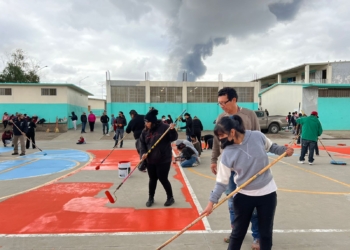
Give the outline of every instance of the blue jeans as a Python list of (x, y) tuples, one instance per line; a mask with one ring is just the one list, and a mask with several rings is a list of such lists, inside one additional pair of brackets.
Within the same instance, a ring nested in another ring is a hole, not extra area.
[(180, 166), (181, 164), (181, 167), (187, 168), (185, 167), (192, 167), (193, 164), (197, 161), (197, 157), (193, 155), (189, 160), (184, 160), (186, 161), (181, 162)]
[[(109, 132), (109, 124), (107, 123), (102, 123), (103, 127), (103, 134), (108, 134)], [(106, 131), (105, 133), (105, 129), (106, 127)]]
[(317, 143), (316, 141), (312, 141), (304, 139), (303, 138), (301, 142), (302, 146), (301, 153), (299, 160), (300, 161), (305, 161), (305, 155), (309, 149), (308, 160), (311, 164), (314, 160), (314, 157), (313, 159), (315, 149), (317, 145)]
[[(119, 136), (121, 140), (124, 136), (124, 129), (116, 129), (115, 136), (116, 140), (115, 141), (115, 145), (116, 145), (118, 144)], [(120, 143), (120, 147), (123, 147), (123, 139)]]
[[(254, 239), (260, 239), (260, 236), (258, 228), (258, 222), (257, 211), (255, 207), (251, 219), (252, 226), (251, 227), (252, 235)], [(231, 171), (231, 175), (229, 180), (229, 184), (227, 189), (226, 192), (227, 195), (235, 190), (237, 186), (235, 182), (234, 183), (234, 178), (235, 172)], [(235, 218), (233, 203), (233, 197), (231, 197), (228, 201), (228, 206), (230, 215), (231, 227), (233, 227), (233, 223)]]
[(81, 132), (85, 132), (86, 123), (88, 122), (82, 122), (82, 127)]

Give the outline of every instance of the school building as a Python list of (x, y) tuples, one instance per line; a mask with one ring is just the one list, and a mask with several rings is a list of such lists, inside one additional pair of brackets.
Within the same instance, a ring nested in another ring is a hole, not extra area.
[(261, 89), (258, 95), (259, 99), (259, 107), (263, 109), (267, 109), (271, 115), (286, 115), (290, 112), (295, 111), (302, 112), (309, 116), (312, 111), (317, 111), (324, 130), (350, 130), (350, 116), (347, 107), (350, 106), (350, 61), (344, 61), (342, 62), (307, 63), (266, 76), (255, 80), (259, 85)]
[[(219, 89), (226, 87), (234, 87), (238, 94), (238, 105), (253, 110), (258, 110), (258, 104), (259, 84), (256, 82), (225, 82), (221, 81), (215, 82), (189, 82), (185, 81), (181, 82), (173, 81), (147, 81), (106, 80), (107, 96), (107, 111), (109, 116), (112, 114), (118, 114), (119, 110), (123, 112), (129, 122), (130, 118), (129, 111), (133, 109), (140, 114), (145, 114), (149, 111), (149, 107), (154, 107), (159, 111), (158, 118), (160, 119), (162, 115), (171, 115), (174, 121), (185, 109), (192, 117), (197, 116), (201, 121), (205, 130), (212, 130), (214, 126), (213, 122), (222, 111), (221, 107), (217, 103)], [(183, 127), (186, 123), (180, 123)]]
[[(57, 117), (61, 123), (66, 124), (66, 128), (68, 129), (73, 127), (70, 117), (72, 110), (80, 118), (81, 112), (88, 112), (88, 96), (92, 94), (84, 90), (73, 84), (32, 83), (0, 83), (0, 112), (1, 118), (5, 111), (10, 115), (18, 112), (30, 116), (37, 115), (39, 119), (44, 118), (47, 123), (55, 123)], [(77, 124), (81, 123), (79, 118)]]

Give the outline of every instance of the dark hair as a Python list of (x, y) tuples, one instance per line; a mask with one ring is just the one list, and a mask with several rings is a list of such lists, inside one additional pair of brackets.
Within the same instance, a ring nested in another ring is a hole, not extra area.
[(138, 113), (134, 110), (130, 110), (129, 114), (132, 115), (137, 115)]
[(238, 101), (238, 97), (237, 93), (235, 89), (231, 87), (225, 87), (221, 89), (218, 92), (218, 97), (222, 96), (227, 95), (228, 100), (231, 101), (232, 101), (233, 98), (236, 98), (236, 102)]
[(119, 111), (120, 114), (124, 115), (122, 111)]
[(196, 138), (196, 135), (193, 134), (189, 136), (192, 138)]
[(245, 134), (245, 128), (241, 117), (237, 115), (234, 115), (230, 117), (225, 117), (221, 118), (219, 122), (216, 125), (214, 129), (214, 133), (217, 137), (218, 136), (221, 134), (229, 134), (231, 130), (232, 129), (233, 129), (242, 134)]

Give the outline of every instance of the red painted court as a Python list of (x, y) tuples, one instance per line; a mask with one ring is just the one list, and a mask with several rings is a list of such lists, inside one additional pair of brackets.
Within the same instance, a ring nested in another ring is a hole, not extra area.
[[(0, 234), (37, 234), (60, 233), (115, 232), (136, 232), (159, 231), (173, 231), (180, 230), (198, 217), (198, 213), (189, 191), (186, 186), (182, 175), (177, 165), (171, 164), (176, 171), (174, 178), (182, 184), (182, 193), (189, 204), (190, 208), (145, 209), (125, 208), (113, 208), (105, 206), (109, 203), (108, 198), (98, 198), (97, 194), (111, 187), (114, 183), (88, 182), (77, 182), (71, 183), (57, 182), (17, 196), (7, 199), (0, 203), (1, 225), (0, 230)], [(101, 166), (99, 171), (108, 170), (116, 170), (118, 167), (118, 161), (122, 158), (130, 160), (132, 168), (136, 166), (139, 160), (136, 150), (115, 150)], [(96, 171), (95, 168), (110, 151), (108, 150), (90, 150), (89, 152), (94, 155), (94, 159), (86, 166), (79, 171)], [(201, 222), (195, 225), (191, 230), (204, 230), (204, 224)]]

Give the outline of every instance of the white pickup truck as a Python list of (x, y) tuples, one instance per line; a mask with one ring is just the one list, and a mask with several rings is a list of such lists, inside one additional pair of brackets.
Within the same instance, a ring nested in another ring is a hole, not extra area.
[(267, 116), (265, 112), (263, 111), (254, 111), (256, 114), (259, 120), (260, 128), (263, 132), (263, 130), (268, 130), (269, 133), (277, 134), (282, 128), (283, 127), (287, 127), (288, 123), (286, 120), (286, 117), (281, 115)]

